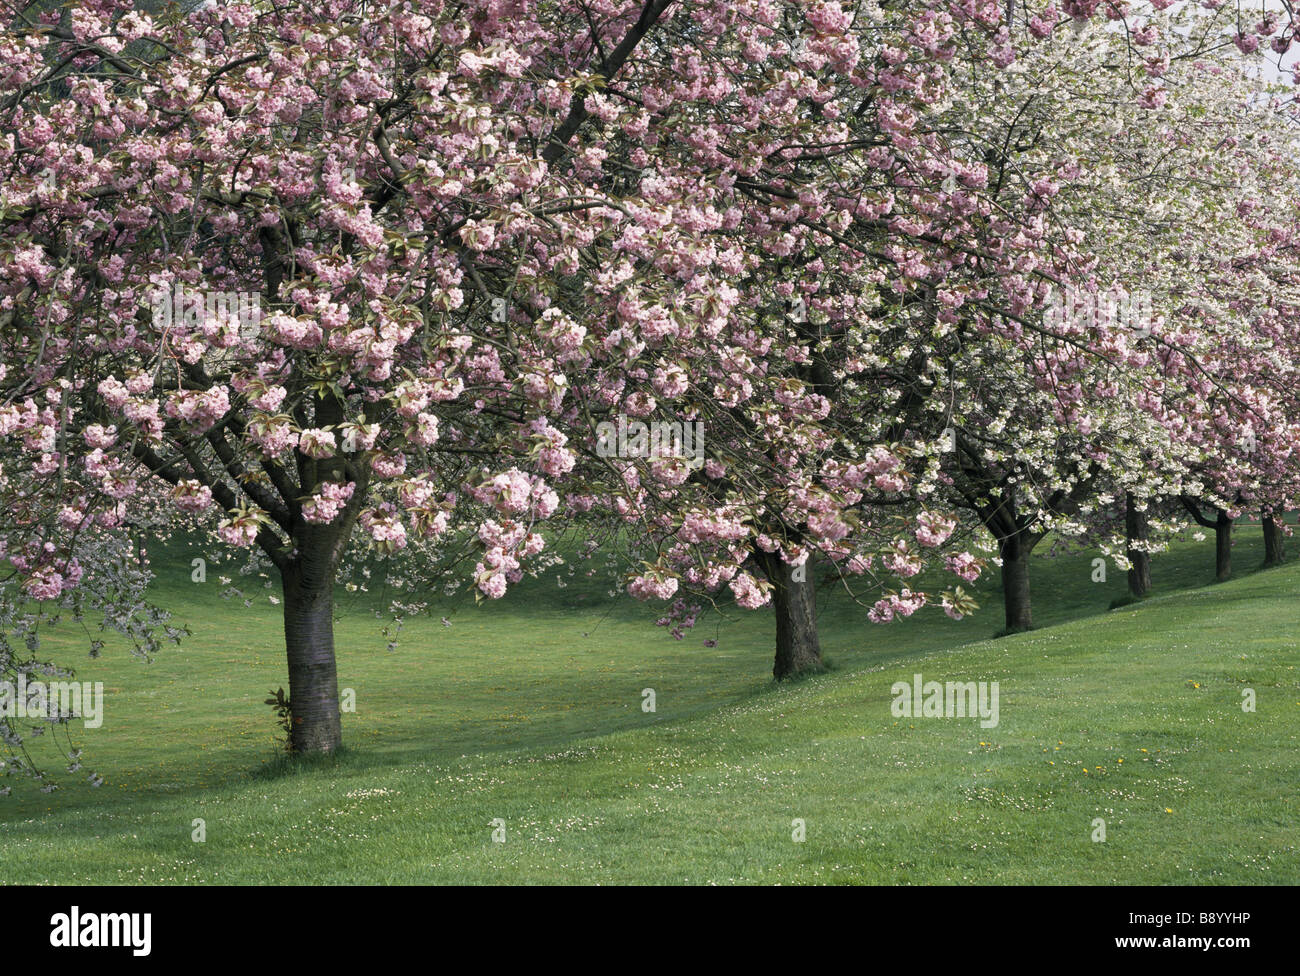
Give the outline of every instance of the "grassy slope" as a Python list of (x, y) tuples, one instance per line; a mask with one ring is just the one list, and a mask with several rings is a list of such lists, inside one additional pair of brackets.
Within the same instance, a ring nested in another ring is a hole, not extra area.
[[(78, 678), (106, 682), (105, 727), (76, 735), (108, 783), (95, 791), (64, 775), (65, 788), (47, 797), (19, 788), (0, 804), (0, 881), (89, 883), (546, 881), (1024, 883), (1298, 883), (1296, 778), (1300, 684), (1295, 650), (1300, 564), (1198, 589), (1212, 570), (1209, 542), (1181, 547), (1155, 562), (1157, 597), (1140, 607), (1104, 613), (1124, 588), (1122, 573), (1092, 584), (1088, 555), (1035, 560), (1035, 603), (1043, 630), (998, 641), (982, 641), (1001, 623), (996, 591), (982, 587), (983, 613), (958, 625), (933, 612), (883, 629), (863, 623), (861, 610), (831, 601), (822, 618), (823, 639), (837, 672), (787, 688), (770, 684), (770, 617), (749, 614), (721, 626), (718, 649), (700, 647), (712, 624), (678, 644), (648, 625), (654, 609), (605, 601), (594, 586), (535, 583), (499, 604), (458, 612), (450, 629), (431, 619), (408, 623), (401, 647), (389, 653), (376, 621), (353, 609), (339, 624), (341, 685), (357, 689), (358, 712), (344, 717), (350, 751), (328, 768), (286, 771), (275, 757), (265, 691), (284, 682), (278, 609), (223, 603), (217, 582), (189, 583), (189, 552), (173, 547), (156, 556), (160, 599), (196, 629), (194, 638), (145, 665), (116, 650), (79, 668)], [(999, 680), (1002, 725), (985, 731), (973, 720), (897, 720), (890, 715), (890, 685), (919, 671), (936, 680)], [(1257, 531), (1245, 530), (1235, 553), (1239, 574), (1255, 568), (1262, 553)], [(1241, 688), (1257, 690), (1258, 712), (1241, 712)], [(656, 689), (658, 712), (642, 713), (640, 691)], [(490, 842), (492, 819), (506, 820), (507, 843)], [(1108, 821), (1107, 842), (1090, 842), (1095, 817)], [(207, 842), (190, 841), (192, 819), (206, 820)], [(807, 842), (790, 840), (795, 817), (807, 821)], [(80, 646), (71, 633), (50, 639), (72, 653)]]

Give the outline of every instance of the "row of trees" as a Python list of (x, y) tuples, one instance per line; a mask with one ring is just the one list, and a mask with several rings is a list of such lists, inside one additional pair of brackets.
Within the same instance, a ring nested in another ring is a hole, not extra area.
[[(776, 614), (776, 678), (819, 667), (814, 584), (832, 580), (881, 623), (932, 604), (959, 618), (975, 608), (961, 584), (1000, 564), (1008, 630), (1032, 626), (1027, 557), (1047, 534), (1100, 545), (1145, 580), (1148, 555), (1191, 517), (1220, 528), (1248, 510), (1273, 521), (1297, 496), (1296, 158), (1290, 95), (1260, 80), (1262, 51), (1285, 52), (1294, 31), (1286, 18), (1164, 3), (799, 2), (795, 0), (442, 0), (214, 3), (150, 12), (122, 0), (94, 0), (63, 11), (6, 2), (0, 101), (0, 488), (6, 510), (0, 673), (48, 673), (36, 633), (51, 616), (95, 612), (148, 653), (176, 634), (147, 603), (137, 549), (105, 543), (178, 521), (207, 525), (225, 545), (256, 550), (281, 576), (294, 750), (327, 753), (342, 743), (332, 629), (334, 590), (362, 550), (419, 567), (458, 565), (485, 599), (558, 557), (547, 548), (566, 527), (625, 546), (633, 596), (678, 601), (669, 621), (693, 620), (692, 604), (723, 598)], [(704, 431), (698, 457), (607, 450), (609, 425), (658, 418)], [(21, 754), (22, 729), (0, 718), (9, 748)]]

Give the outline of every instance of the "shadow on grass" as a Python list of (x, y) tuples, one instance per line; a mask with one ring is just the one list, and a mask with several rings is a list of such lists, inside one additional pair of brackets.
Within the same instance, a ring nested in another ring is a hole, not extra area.
[(331, 753), (318, 753), (303, 755), (276, 753), (271, 760), (245, 770), (249, 779), (255, 781), (275, 781), (299, 775), (331, 770), (362, 767), (368, 764), (366, 756), (345, 746)]

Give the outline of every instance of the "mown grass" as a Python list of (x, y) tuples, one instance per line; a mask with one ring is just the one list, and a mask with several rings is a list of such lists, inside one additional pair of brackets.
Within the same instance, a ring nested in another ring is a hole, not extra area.
[[(18, 786), (0, 805), (0, 881), (12, 883), (421, 883), (426, 882), (1295, 883), (1300, 880), (1296, 827), (1300, 562), (1253, 574), (1263, 556), (1258, 531), (1243, 527), (1234, 558), (1239, 579), (1212, 587), (1212, 543), (1184, 543), (1155, 561), (1152, 599), (1107, 612), (1126, 591), (1122, 572), (1094, 584), (1090, 554), (1035, 559), (1033, 589), (1038, 631), (989, 641), (1002, 622), (995, 577), (976, 587), (984, 610), (960, 623), (932, 611), (883, 628), (869, 624), (861, 607), (825, 597), (820, 631), (834, 671), (787, 687), (771, 684), (771, 619), (765, 612), (705, 622), (681, 643), (651, 625), (658, 608), (608, 600), (598, 582), (535, 580), (498, 603), (407, 621), (398, 649), (391, 652), (365, 600), (344, 596), (337, 630), (341, 686), (356, 690), (357, 712), (345, 716), (346, 751), (336, 759), (303, 765), (279, 757), (266, 691), (285, 683), (279, 609), (259, 600), (250, 608), (221, 600), (214, 566), (205, 585), (190, 583), (190, 551), (180, 542), (155, 552), (158, 599), (194, 628), (194, 637), (146, 665), (115, 645), (78, 668), (78, 680), (104, 681), (107, 700), (104, 728), (75, 733), (106, 784), (95, 790), (68, 773), (52, 795)], [(890, 686), (919, 672), (928, 680), (999, 681), (1001, 723), (984, 730), (975, 719), (899, 719), (892, 716)], [(85, 651), (70, 629), (48, 639), (60, 659)], [(1258, 696), (1255, 713), (1240, 708), (1246, 687)], [(656, 712), (641, 710), (645, 688), (655, 690)], [(1097, 817), (1106, 821), (1106, 842), (1092, 841)], [(792, 840), (795, 818), (805, 821), (806, 841)], [(54, 768), (58, 754), (46, 747), (34, 753)], [(196, 818), (205, 822), (205, 842), (192, 841)], [(493, 842), (494, 821), (504, 822), (505, 843)]]

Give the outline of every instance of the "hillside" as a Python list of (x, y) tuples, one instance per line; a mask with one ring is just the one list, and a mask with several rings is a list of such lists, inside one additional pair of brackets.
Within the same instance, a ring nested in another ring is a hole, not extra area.
[[(719, 648), (702, 648), (705, 626), (679, 644), (647, 624), (651, 608), (602, 603), (595, 591), (535, 585), (524, 599), (407, 624), (397, 651), (387, 651), (377, 621), (355, 611), (340, 623), (341, 682), (357, 691), (357, 713), (344, 716), (349, 751), (321, 768), (288, 768), (276, 757), (266, 691), (284, 683), (275, 607), (228, 604), (206, 588), (160, 571), (160, 598), (196, 629), (185, 645), (146, 665), (113, 648), (78, 669), (79, 680), (104, 680), (108, 697), (104, 728), (74, 734), (107, 784), (95, 791), (64, 773), (59, 792), (0, 800), (0, 881), (36, 883), (807, 882), (908, 883), (1300, 883), (1295, 783), (1300, 772), (1299, 563), (1207, 587), (1209, 547), (1187, 543), (1155, 562), (1157, 594), (1142, 605), (1106, 612), (1124, 581), (1091, 584), (1087, 555), (1036, 560), (1036, 592), (1053, 611), (1039, 631), (993, 641), (997, 594), (984, 587), (982, 614), (957, 624), (931, 613), (896, 626), (872, 627), (853, 607), (830, 605), (822, 632), (836, 670), (792, 686), (771, 685), (767, 616), (751, 615), (721, 626)], [(920, 672), (926, 680), (999, 681), (999, 725), (985, 730), (976, 719), (894, 718), (890, 687)], [(1245, 534), (1236, 552), (1239, 574), (1258, 566), (1255, 540)], [(643, 688), (655, 689), (657, 711), (641, 711)], [(1246, 687), (1257, 694), (1257, 712), (1240, 708)], [(206, 842), (191, 841), (195, 817), (205, 821)], [(1106, 842), (1093, 842), (1096, 817), (1106, 820)], [(497, 817), (505, 822), (505, 844), (490, 838)], [(795, 818), (804, 820), (806, 841), (792, 841)]]

